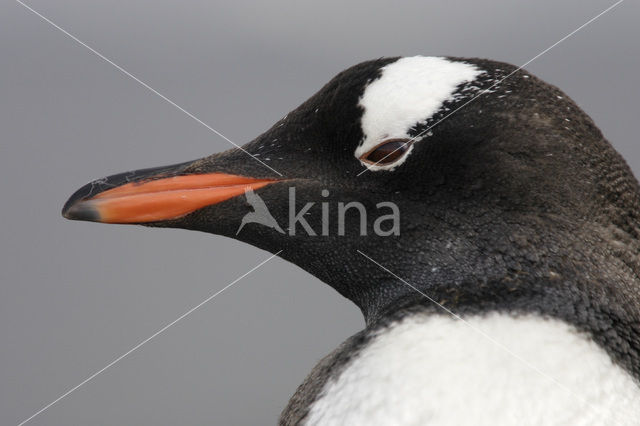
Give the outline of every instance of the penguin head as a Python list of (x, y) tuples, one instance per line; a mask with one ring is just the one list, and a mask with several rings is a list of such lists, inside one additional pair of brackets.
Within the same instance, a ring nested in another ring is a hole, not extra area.
[(362, 255), (366, 255), (419, 286), (458, 300), (469, 282), (513, 282), (523, 275), (550, 276), (556, 267), (553, 253), (564, 257), (576, 239), (587, 238), (576, 230), (613, 223), (631, 233), (637, 232), (638, 186), (630, 171), (586, 115), (564, 93), (512, 65), (487, 60), (419, 56), (400, 58), (384, 58), (358, 64), (338, 74), (322, 89), (251, 142), (242, 147), (173, 166), (127, 172), (94, 181), (78, 190), (65, 204), (62, 215), (70, 219), (191, 229), (229, 236), (273, 252), (311, 272), (357, 304), (367, 316), (375, 316), (392, 301), (413, 292)]

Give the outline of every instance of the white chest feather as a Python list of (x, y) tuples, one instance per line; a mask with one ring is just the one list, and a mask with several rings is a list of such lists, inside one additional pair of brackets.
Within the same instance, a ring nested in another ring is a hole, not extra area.
[[(307, 418), (307, 425), (621, 425), (636, 425), (640, 423), (640, 388), (626, 372), (612, 362), (603, 350), (572, 327), (560, 321), (528, 316), (519, 318), (495, 314), (485, 317), (475, 317), (467, 320), (478, 330), (449, 316), (416, 315), (397, 323), (374, 338), (340, 374), (326, 384), (321, 398), (314, 403)], [(510, 350), (512, 355), (477, 331), (481, 331)]]

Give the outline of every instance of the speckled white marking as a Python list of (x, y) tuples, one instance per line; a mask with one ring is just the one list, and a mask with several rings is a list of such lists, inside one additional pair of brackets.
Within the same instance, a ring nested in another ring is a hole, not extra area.
[(516, 317), (497, 314), (467, 319), (471, 324), (505, 346), (548, 376), (543, 376), (461, 321), (449, 317), (419, 314), (406, 319), (379, 334), (355, 357), (338, 378), (328, 382), (323, 391), (323, 396), (311, 406), (307, 425), (386, 425), (636, 425), (640, 416), (640, 388), (625, 371), (613, 363), (602, 349), (571, 326), (560, 321), (530, 316)]
[[(484, 72), (472, 64), (449, 60), (445, 58), (416, 56), (402, 58), (383, 67), (381, 77), (367, 86), (358, 104), (365, 109), (362, 118), (362, 128), (364, 139), (354, 152), (357, 159), (385, 140), (397, 138), (409, 138), (409, 130), (417, 124), (425, 122), (442, 108), (444, 102), (454, 99), (457, 87), (462, 83), (471, 81)], [(387, 165), (374, 165), (363, 163), (371, 170), (387, 170), (392, 169), (403, 163), (411, 152), (412, 146), (406, 154), (393, 164)]]

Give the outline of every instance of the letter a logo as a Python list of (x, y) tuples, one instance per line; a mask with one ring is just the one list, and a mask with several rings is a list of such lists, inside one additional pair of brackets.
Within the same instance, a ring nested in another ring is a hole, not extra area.
[(240, 225), (236, 233), (237, 236), (244, 226), (249, 223), (257, 223), (274, 229), (283, 234), (285, 233), (271, 214), (261, 197), (254, 193), (253, 189), (249, 188), (245, 191), (245, 196), (248, 203), (253, 209), (254, 211), (248, 213), (243, 217)]

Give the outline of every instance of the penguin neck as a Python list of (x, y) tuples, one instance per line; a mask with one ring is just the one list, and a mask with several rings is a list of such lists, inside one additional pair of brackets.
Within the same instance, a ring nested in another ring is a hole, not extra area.
[[(437, 251), (399, 256), (384, 264), (382, 253), (370, 256), (380, 261), (382, 267), (370, 281), (364, 290), (347, 295), (362, 311), (368, 326), (388, 316), (416, 306), (439, 313), (449, 312), (459, 315), (476, 315), (494, 311), (520, 313), (534, 312), (550, 316), (563, 316), (568, 305), (578, 309), (582, 304), (607, 305), (607, 300), (601, 300), (595, 283), (602, 289), (612, 290), (628, 283), (630, 288), (639, 281), (635, 272), (622, 257), (614, 254), (605, 246), (597, 245), (594, 231), (588, 233), (592, 238), (590, 245), (566, 232), (558, 232), (547, 237), (533, 233), (529, 235), (514, 233), (490, 240), (491, 247), (460, 243), (467, 248), (453, 247), (452, 251), (458, 250), (459, 257), (445, 255), (435, 259)], [(569, 318), (577, 327), (585, 329), (590, 325), (579, 324), (580, 317)]]

